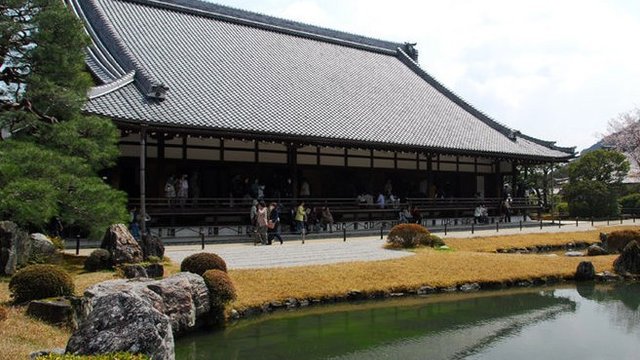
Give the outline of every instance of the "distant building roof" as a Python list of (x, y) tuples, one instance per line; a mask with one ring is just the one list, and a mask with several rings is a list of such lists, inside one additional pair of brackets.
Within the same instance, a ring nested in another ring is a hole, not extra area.
[(404, 149), (498, 156), (547, 161), (565, 160), (573, 156), (574, 148), (564, 148), (522, 134), (491, 119), (454, 94), (420, 68), (417, 62), (417, 53), (411, 45), (378, 40), (193, 0), (66, 0), (85, 23), (93, 42), (87, 53), (87, 66), (103, 85), (91, 90), (86, 112), (108, 116), (122, 123), (144, 123), (159, 127), (213, 131), (236, 134), (261, 135), (339, 145), (396, 147)]

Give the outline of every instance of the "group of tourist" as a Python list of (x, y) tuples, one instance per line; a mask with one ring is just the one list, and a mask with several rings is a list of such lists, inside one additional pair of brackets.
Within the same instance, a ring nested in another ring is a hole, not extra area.
[(260, 243), (263, 245), (271, 245), (274, 239), (278, 239), (281, 245), (284, 243), (280, 233), (280, 217), (278, 205), (276, 202), (272, 202), (267, 206), (263, 200), (259, 200), (255, 199), (253, 202), (250, 212), (251, 231), (255, 236), (255, 243)]
[[(285, 179), (275, 175), (274, 178), (267, 182), (268, 186), (258, 177), (252, 179), (248, 177), (243, 177), (239, 175), (235, 175), (232, 179), (229, 194), (232, 200), (231, 203), (233, 206), (234, 200), (241, 199), (247, 200), (254, 199), (262, 200), (266, 197), (273, 198), (294, 198), (293, 190), (294, 184), (290, 176)], [(304, 177), (301, 181), (298, 194), (300, 198), (307, 198), (311, 196), (311, 189), (308, 181)]]
[[(265, 245), (271, 245), (275, 238), (283, 245), (283, 240), (281, 234), (281, 221), (280, 217), (281, 207), (277, 202), (272, 202), (267, 206), (263, 200), (254, 199), (250, 211), (250, 224), (247, 233), (255, 237), (255, 243), (259, 243)], [(317, 232), (321, 230), (328, 231), (332, 231), (334, 222), (333, 216), (328, 206), (318, 207), (305, 207), (305, 201), (300, 201), (297, 206), (291, 206), (291, 219), (293, 220), (291, 226), (292, 232), (299, 234), (305, 234), (311, 232)]]
[(488, 210), (484, 204), (484, 203), (477, 206), (474, 211), (474, 223), (479, 224), (485, 224), (489, 223)]
[(173, 175), (169, 176), (165, 184), (164, 189), (165, 196), (168, 200), (169, 206), (173, 206), (176, 202), (181, 206), (184, 207), (189, 196), (189, 183), (187, 174), (183, 174), (182, 176), (178, 178)]
[(316, 207), (310, 206), (305, 209), (305, 202), (301, 200), (295, 210), (292, 209), (292, 213), (295, 224), (295, 232), (300, 234), (304, 231), (305, 233), (312, 232), (319, 232), (321, 229), (325, 231), (332, 231), (334, 222), (333, 216), (328, 206)]

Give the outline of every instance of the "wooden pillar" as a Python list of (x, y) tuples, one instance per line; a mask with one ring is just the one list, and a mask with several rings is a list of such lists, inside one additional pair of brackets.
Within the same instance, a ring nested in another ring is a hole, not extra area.
[(456, 171), (455, 186), (456, 188), (455, 193), (455, 197), (461, 197), (462, 190), (461, 186), (460, 175), (460, 158), (457, 154), (456, 157)]
[(512, 197), (516, 197), (517, 179), (518, 173), (517, 166), (518, 164), (516, 160), (513, 160), (511, 164), (512, 170), (511, 193)]
[(500, 159), (497, 159), (495, 163), (496, 184), (496, 194), (498, 198), (502, 198), (503, 196), (503, 185), (501, 169), (501, 163)]
[(434, 183), (434, 176), (433, 169), (432, 156), (431, 152), (426, 154), (427, 158), (427, 189), (426, 196), (428, 197), (432, 197), (431, 190), (432, 187)]
[(146, 129), (146, 125), (142, 125), (140, 133), (140, 197), (140, 224), (141, 234), (143, 237), (146, 233), (146, 221), (145, 223), (146, 215)]
[(288, 161), (290, 168), (290, 174), (292, 182), (291, 187), (292, 185), (292, 192), (293, 198), (295, 201), (298, 197), (299, 188), (298, 190), (298, 176), (297, 153), (297, 146), (293, 144), (289, 144), (291, 145), (287, 145)]

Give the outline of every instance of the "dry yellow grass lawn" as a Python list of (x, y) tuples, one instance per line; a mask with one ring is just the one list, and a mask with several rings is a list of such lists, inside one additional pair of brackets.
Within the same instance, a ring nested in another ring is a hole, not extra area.
[(500, 248), (512, 248), (525, 247), (539, 245), (562, 245), (571, 242), (577, 242), (579, 241), (591, 243), (599, 242), (599, 232), (610, 232), (618, 230), (633, 229), (638, 229), (638, 226), (615, 226), (613, 227), (607, 227), (596, 230), (580, 232), (550, 233), (517, 234), (513, 235), (499, 235), (487, 237), (463, 238), (446, 238), (446, 244), (457, 250), (464, 251), (494, 252)]
[[(401, 291), (405, 289), (414, 289), (424, 285), (443, 287), (469, 282), (502, 281), (521, 279), (530, 279), (547, 276), (569, 276), (575, 273), (578, 263), (585, 258), (553, 257), (542, 255), (494, 254), (463, 251), (453, 252), (443, 252), (427, 249), (417, 251), (415, 256), (386, 261), (350, 263), (299, 268), (286, 268), (263, 270), (231, 270), (230, 275), (238, 291), (238, 300), (232, 305), (239, 309), (259, 305), (272, 300), (289, 298), (315, 298), (344, 295), (351, 290), (370, 291)], [(590, 257), (597, 271), (610, 270), (615, 256)]]

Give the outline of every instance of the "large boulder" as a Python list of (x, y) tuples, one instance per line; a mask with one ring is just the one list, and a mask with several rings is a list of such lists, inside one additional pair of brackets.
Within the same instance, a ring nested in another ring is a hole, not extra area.
[(10, 221), (0, 221), (0, 275), (12, 275), (16, 272), (18, 268), (27, 264), (30, 258), (31, 249), (30, 248), (31, 242), (27, 233), (18, 228), (16, 224)]
[(162, 241), (159, 237), (151, 235), (143, 235), (142, 238), (141, 244), (144, 257), (145, 260), (152, 256), (158, 257), (161, 260), (164, 256), (165, 248)]
[(91, 312), (69, 339), (66, 349), (66, 353), (81, 355), (127, 352), (149, 355), (153, 360), (175, 360), (174, 347), (174, 341), (171, 323), (168, 317), (135, 294), (127, 292), (111, 293), (100, 297), (95, 303)]
[(584, 281), (593, 280), (595, 277), (595, 270), (594, 266), (591, 262), (585, 261), (581, 261), (578, 266), (574, 277), (576, 281)]
[(56, 254), (57, 249), (53, 243), (46, 235), (39, 233), (34, 233), (30, 235), (31, 246), (30, 259), (39, 262), (46, 261)]
[(111, 260), (115, 266), (124, 263), (138, 263), (143, 261), (143, 253), (142, 249), (138, 243), (133, 237), (127, 228), (124, 224), (114, 224), (108, 228), (105, 234), (100, 247), (109, 251), (111, 255)]
[(171, 277), (160, 280), (141, 278), (127, 280), (123, 279), (106, 281), (95, 285), (84, 291), (83, 310), (84, 315), (90, 315), (95, 307), (101, 303), (103, 297), (113, 294), (126, 293), (137, 298), (146, 305), (155, 309), (168, 317), (174, 334), (186, 332), (199, 326), (204, 320), (210, 309), (210, 303), (208, 289), (202, 277), (191, 273), (179, 273)]
[(632, 241), (627, 244), (623, 250), (621, 255), (614, 261), (614, 269), (618, 274), (625, 275), (631, 274), (632, 275), (640, 275), (640, 247), (636, 241)]

